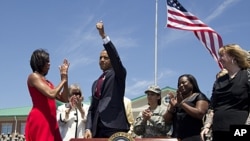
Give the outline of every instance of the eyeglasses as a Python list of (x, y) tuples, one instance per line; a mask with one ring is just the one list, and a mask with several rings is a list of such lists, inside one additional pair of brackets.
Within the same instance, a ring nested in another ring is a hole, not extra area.
[(79, 92), (72, 92), (72, 95), (76, 95), (77, 97), (77, 95), (81, 96), (81, 93)]

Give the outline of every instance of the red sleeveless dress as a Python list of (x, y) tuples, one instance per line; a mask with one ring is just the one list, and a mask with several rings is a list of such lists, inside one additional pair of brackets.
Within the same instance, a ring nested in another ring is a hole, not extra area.
[[(47, 97), (40, 92), (35, 88), (28, 85), (28, 87), (33, 104), (33, 106), (27, 118), (25, 129), (25, 137), (26, 141), (62, 141), (62, 139), (60, 135), (58, 123), (56, 119), (56, 104), (55, 99), (54, 99)], [(53, 90), (54, 86), (51, 82), (47, 81), (44, 82)]]

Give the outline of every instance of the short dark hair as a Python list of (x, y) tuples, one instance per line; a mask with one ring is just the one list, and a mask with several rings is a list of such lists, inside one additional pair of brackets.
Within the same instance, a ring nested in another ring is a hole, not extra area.
[(37, 72), (41, 73), (42, 72), (44, 67), (49, 61), (49, 53), (44, 49), (38, 49), (34, 51), (31, 56), (30, 61), (30, 65), (31, 67), (33, 72), (37, 71)]

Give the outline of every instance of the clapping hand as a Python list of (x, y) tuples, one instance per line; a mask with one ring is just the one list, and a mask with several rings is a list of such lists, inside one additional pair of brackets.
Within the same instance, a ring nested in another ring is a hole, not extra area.
[(172, 92), (170, 92), (169, 94), (168, 92), (169, 98), (169, 103), (171, 107), (174, 107), (177, 103), (177, 102), (176, 98)]
[(59, 67), (61, 74), (67, 74), (68, 73), (68, 69), (70, 64), (67, 59), (64, 59), (63, 64), (59, 66)]
[(68, 78), (67, 77), (68, 73), (68, 69), (70, 64), (67, 59), (64, 59), (63, 64), (59, 66), (59, 68), (61, 76), (61, 80), (67, 80)]
[(75, 103), (76, 107), (80, 110), (82, 108), (82, 104), (83, 98), (82, 96), (75, 96)]
[(145, 110), (142, 112), (143, 119), (145, 120), (149, 120), (151, 118), (152, 114), (152, 113), (149, 108)]
[(70, 100), (72, 107), (78, 108), (78, 109), (82, 108), (82, 105), (83, 97), (78, 95), (72, 95), (70, 98)]
[(177, 93), (177, 105), (181, 103), (183, 101), (183, 97), (181, 92), (177, 90), (176, 95)]

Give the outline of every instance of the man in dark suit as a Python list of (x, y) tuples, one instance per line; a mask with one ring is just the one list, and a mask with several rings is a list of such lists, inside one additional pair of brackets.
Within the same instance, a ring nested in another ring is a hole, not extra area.
[(93, 83), (92, 88), (92, 98), (88, 113), (85, 133), (84, 136), (86, 138), (109, 138), (113, 134), (117, 132), (129, 132), (129, 124), (127, 119), (123, 101), (125, 90), (126, 70), (123, 65), (121, 61), (117, 51), (115, 47), (108, 36), (105, 35), (103, 22), (98, 22), (96, 25), (100, 35), (104, 41), (103, 45), (105, 49), (101, 51), (100, 55), (99, 62), (100, 67), (103, 72), (103, 74)]

